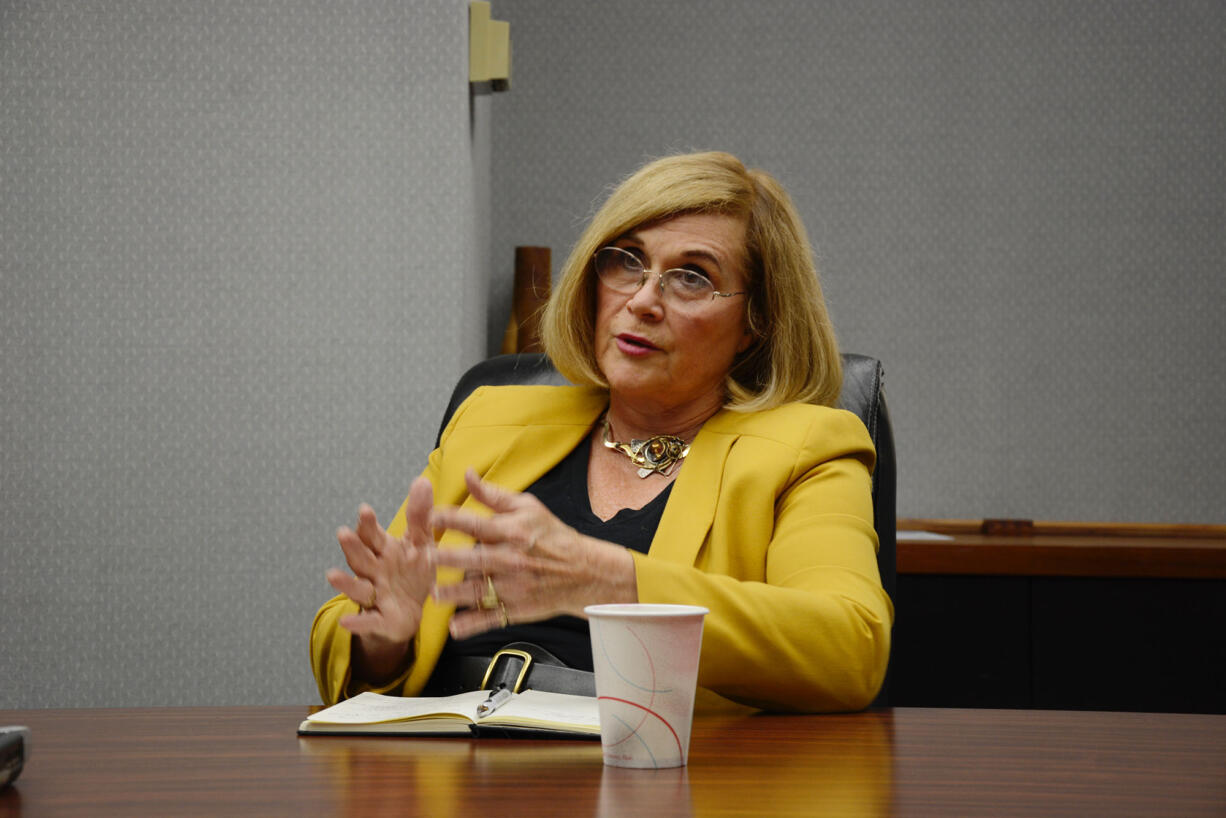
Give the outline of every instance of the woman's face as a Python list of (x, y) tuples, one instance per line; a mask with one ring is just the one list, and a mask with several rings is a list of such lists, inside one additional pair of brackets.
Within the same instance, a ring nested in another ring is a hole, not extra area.
[(709, 278), (718, 292), (730, 293), (743, 291), (747, 284), (743, 270), (747, 229), (744, 218), (715, 213), (684, 214), (632, 230), (609, 244), (632, 252), (650, 272), (644, 285), (630, 294), (616, 292), (597, 279), (595, 356), (609, 385), (613, 401), (623, 401), (637, 411), (677, 421), (706, 419), (725, 403), (724, 382), (736, 356), (753, 341), (746, 322), (746, 294), (685, 302), (662, 293), (656, 273), (677, 269), (700, 272)]

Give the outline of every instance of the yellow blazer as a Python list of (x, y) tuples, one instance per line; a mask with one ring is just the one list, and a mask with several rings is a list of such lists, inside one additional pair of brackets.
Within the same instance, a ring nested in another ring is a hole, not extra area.
[[(769, 709), (814, 712), (860, 709), (872, 701), (883, 679), (888, 659), (894, 607), (882, 588), (875, 555), (877, 540), (872, 524), (871, 471), (875, 455), (867, 430), (853, 413), (800, 403), (756, 413), (719, 412), (702, 427), (680, 469), (648, 554), (633, 552), (639, 601), (707, 606), (699, 673), (700, 707), (734, 703)], [(471, 466), (488, 481), (522, 492), (582, 442), (609, 402), (606, 391), (586, 387), (505, 386), (479, 388), (456, 411), (423, 473), (434, 484), (435, 502), (489, 513), (467, 495), (463, 471)], [(322, 699), (329, 704), (366, 689), (412, 696), (421, 692), (442, 653), (452, 609), (427, 601), (415, 643), (415, 661), (402, 677), (383, 687), (350, 686), (350, 634), (338, 625), (340, 617), (356, 610), (356, 604), (339, 595), (320, 608), (311, 630), (311, 658)], [(470, 547), (468, 537), (448, 531), (439, 547)], [(387, 530), (398, 537), (406, 530), (404, 504)], [(440, 582), (459, 578), (440, 570)]]

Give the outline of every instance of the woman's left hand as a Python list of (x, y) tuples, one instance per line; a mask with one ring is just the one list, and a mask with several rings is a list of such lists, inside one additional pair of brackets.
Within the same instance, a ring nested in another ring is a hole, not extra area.
[[(433, 596), (441, 604), (455, 604), (458, 609), (449, 625), (452, 638), (461, 639), (511, 623), (536, 621), (564, 614), (582, 616), (583, 607), (592, 604), (637, 601), (634, 565), (628, 549), (582, 535), (559, 520), (534, 495), (512, 492), (484, 481), (470, 468), (464, 477), (471, 496), (493, 511), (493, 516), (483, 516), (453, 508), (435, 508), (429, 521), (434, 530), (449, 529), (469, 534), (477, 542), (472, 549), (443, 548), (435, 552), (437, 564), (464, 570), (464, 580), (450, 585), (436, 585)], [(491, 585), (497, 602), (490, 598)]]

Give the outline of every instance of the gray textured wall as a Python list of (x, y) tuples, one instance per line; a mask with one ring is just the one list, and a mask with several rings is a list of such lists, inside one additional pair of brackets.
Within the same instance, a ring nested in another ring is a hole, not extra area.
[(307, 659), (307, 628), (316, 607), (331, 594), (321, 574), (342, 559), (332, 534), (366, 500), (390, 517), (423, 462), (454, 377), (483, 350), (484, 284), (474, 285), (474, 208), (467, 71), (467, 3), (457, 0), (390, 0), (355, 3), (223, 0), (206, 3), (138, 0), (5, 2), (0, 3), (0, 524), (0, 707), (316, 702)]
[[(915, 515), (1223, 521), (1223, 282), (1226, 11), (1220, 3), (912, 3), (496, 1), (494, 17), (512, 21), (516, 70), (511, 93), (468, 100), (464, 1), (392, 0), (351, 4), (283, 0), (0, 1), (0, 345), (0, 707), (306, 702), (316, 698), (306, 662), (306, 625), (328, 591), (321, 572), (340, 558), (331, 533), (364, 498), (389, 515), (421, 462), (455, 373), (485, 350), (484, 236), (491, 231), (500, 272), (486, 320), (495, 346), (505, 324), (512, 245), (551, 244), (560, 258), (606, 186), (651, 156), (679, 149), (723, 147), (775, 172), (793, 191), (818, 245), (828, 293), (846, 347), (884, 358), (900, 447), (900, 512)], [(484, 185), (493, 173), (492, 224)]]
[(901, 515), (1226, 523), (1226, 338), (1221, 319), (1226, 293), (1226, 4), (1211, 0), (838, 2), (803, 0), (623, 0), (559, 3), (548, 0), (501, 0), (495, 14), (511, 22), (516, 60), (512, 91), (495, 99), (493, 259), (503, 267), (488, 325), (495, 336), (505, 320), (513, 245), (553, 246), (556, 268), (605, 188), (651, 157), (684, 149), (726, 149), (776, 174), (792, 191), (818, 249), (827, 294), (845, 348), (883, 358), (897, 437)]

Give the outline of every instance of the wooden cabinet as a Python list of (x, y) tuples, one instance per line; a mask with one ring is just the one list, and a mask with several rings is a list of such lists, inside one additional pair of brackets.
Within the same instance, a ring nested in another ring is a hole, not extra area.
[[(1036, 524), (998, 534), (971, 529), (969, 521), (900, 521), (894, 645), (891, 669), (891, 703), (900, 706), (1079, 708), (1138, 711), (1226, 713), (1226, 527), (1133, 527), (1080, 524)], [(936, 541), (906, 535), (905, 530), (936, 531), (952, 538)]]

